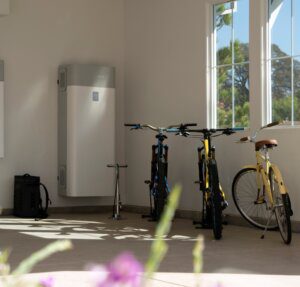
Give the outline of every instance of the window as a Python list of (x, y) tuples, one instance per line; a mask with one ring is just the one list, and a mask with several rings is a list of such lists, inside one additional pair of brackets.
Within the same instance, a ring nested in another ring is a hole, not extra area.
[(211, 71), (212, 75), (212, 109), (211, 113), (212, 117), (211, 125), (218, 128), (231, 127), (249, 127), (249, 0), (238, 0), (214, 5), (213, 28), (213, 42)]
[(269, 81), (268, 94), (269, 100), (268, 109), (269, 109), (267, 122), (279, 120), (284, 120), (288, 122), (292, 125), (300, 124), (300, 0), (269, 0), (268, 43), (268, 52), (267, 61)]

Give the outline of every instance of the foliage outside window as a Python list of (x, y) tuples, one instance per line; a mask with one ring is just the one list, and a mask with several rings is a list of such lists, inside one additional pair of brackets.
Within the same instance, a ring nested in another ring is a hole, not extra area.
[(272, 121), (283, 120), (289, 122), (291, 125), (300, 124), (300, 0), (269, 0), (269, 48), (267, 61), (269, 69), (269, 97), (270, 103), (269, 107), (270, 111), (268, 121)]
[(249, 0), (238, 0), (214, 5), (214, 36), (213, 59), (212, 71), (213, 79), (213, 97), (215, 98), (214, 115), (215, 126), (219, 128), (230, 127), (249, 127)]

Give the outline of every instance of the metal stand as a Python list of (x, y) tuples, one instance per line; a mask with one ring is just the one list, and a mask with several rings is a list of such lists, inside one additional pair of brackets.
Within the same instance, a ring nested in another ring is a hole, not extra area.
[(115, 168), (115, 190), (114, 201), (112, 218), (116, 220), (122, 219), (121, 218), (120, 211), (122, 207), (121, 199), (120, 195), (119, 184), (119, 169), (122, 168), (127, 168), (128, 166), (128, 165), (110, 164), (112, 165), (107, 165), (108, 168)]
[(264, 239), (270, 223), (273, 216), (275, 212), (275, 211), (274, 207), (271, 211), (270, 215), (267, 221), (267, 223), (264, 230), (262, 236), (261, 234), (261, 239)]

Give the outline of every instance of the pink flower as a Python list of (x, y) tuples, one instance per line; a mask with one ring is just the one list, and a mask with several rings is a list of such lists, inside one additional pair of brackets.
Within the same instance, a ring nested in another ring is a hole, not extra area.
[(39, 285), (42, 287), (53, 287), (54, 285), (54, 278), (52, 277), (46, 277), (48, 278), (44, 278), (40, 280)]
[(143, 267), (141, 264), (131, 253), (125, 252), (116, 257), (112, 262), (105, 266), (104, 270), (106, 271), (106, 277), (101, 276), (97, 283), (96, 287), (117, 287), (121, 286), (140, 287), (141, 285), (141, 278), (140, 273), (143, 272)]

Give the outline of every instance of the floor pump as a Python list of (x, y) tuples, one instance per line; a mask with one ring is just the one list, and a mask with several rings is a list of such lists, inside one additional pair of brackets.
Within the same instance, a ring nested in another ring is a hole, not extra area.
[(112, 218), (116, 220), (122, 219), (121, 218), (120, 211), (122, 206), (120, 194), (119, 183), (119, 174), (120, 168), (126, 168), (129, 166), (127, 165), (111, 164), (106, 166), (109, 168), (114, 168), (115, 170), (115, 190), (114, 201)]

